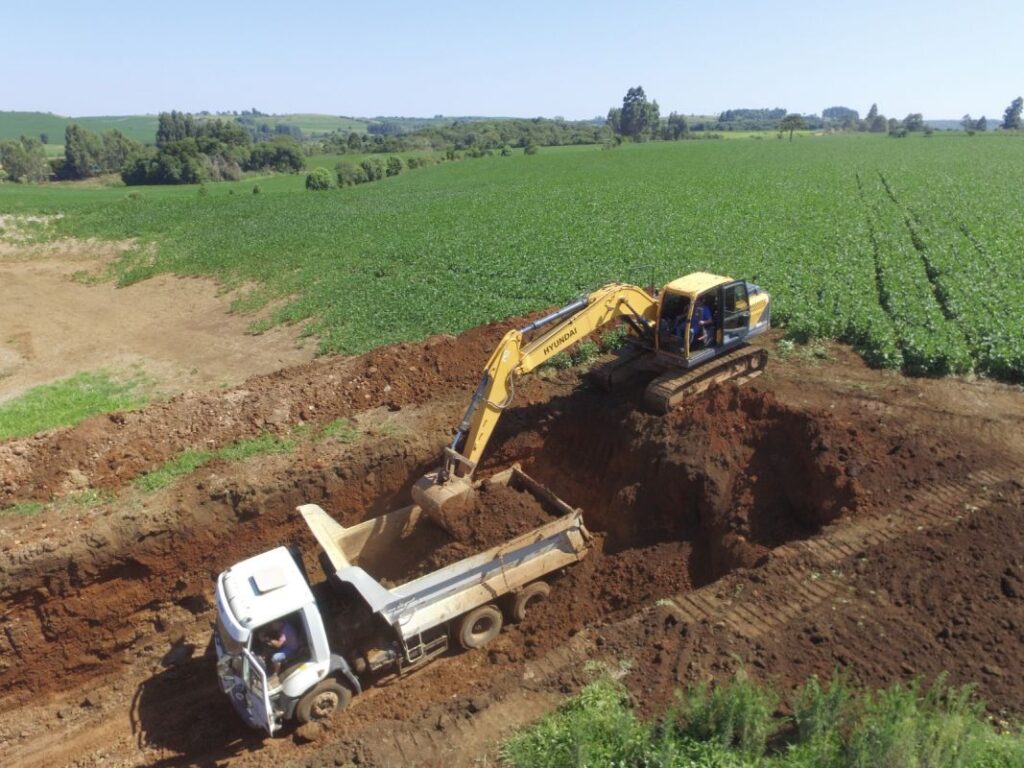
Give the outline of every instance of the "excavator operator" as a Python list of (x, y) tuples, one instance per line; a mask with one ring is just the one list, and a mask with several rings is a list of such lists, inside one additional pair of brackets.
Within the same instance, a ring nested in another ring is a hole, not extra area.
[(690, 331), (690, 350), (702, 349), (710, 346), (714, 335), (712, 311), (704, 299), (698, 299), (693, 312)]

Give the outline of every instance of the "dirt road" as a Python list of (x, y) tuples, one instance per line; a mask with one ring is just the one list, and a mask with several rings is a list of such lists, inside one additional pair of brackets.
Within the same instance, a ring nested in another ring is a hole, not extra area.
[(83, 371), (105, 370), (128, 377), (144, 375), (156, 395), (237, 384), (255, 373), (264, 373), (310, 360), (315, 352), (315, 343), (298, 344), (299, 328), (276, 327), (256, 337), (248, 331), (252, 317), (230, 313), (231, 299), (211, 280), (162, 276), (121, 289), (103, 275), (106, 267), (127, 245), (70, 240), (34, 246), (6, 247), (0, 239), (0, 403), (30, 388)]
[[(212, 579), (225, 565), (287, 540), (313, 547), (292, 510), (299, 503), (315, 501), (347, 525), (407, 502), (409, 485), (434, 463), (504, 323), (463, 334), (386, 348), (352, 360), (321, 360), (250, 379), (235, 389), (179, 397), (135, 414), (92, 419), (76, 428), (0, 445), (3, 500), (60, 498), (84, 483), (111, 491), (114, 501), (94, 509), (59, 508), (34, 518), (5, 519), (0, 544), (0, 762), (11, 765), (153, 765), (468, 764), (511, 728), (536, 718), (585, 681), (587, 659), (630, 668), (624, 679), (645, 711), (658, 712), (683, 682), (727, 675), (742, 661), (755, 674), (791, 685), (840, 665), (871, 685), (948, 670), (954, 683), (974, 681), (995, 711), (1024, 714), (1024, 698), (1015, 683), (1024, 668), (1024, 581), (1021, 468), (1024, 464), (1024, 396), (1018, 389), (984, 382), (913, 380), (869, 370), (849, 351), (831, 346), (829, 360), (773, 356), (768, 373), (743, 389), (720, 387), (665, 418), (644, 413), (640, 388), (608, 396), (574, 370), (528, 378), (499, 426), (482, 473), (516, 462), (580, 508), (600, 541), (594, 554), (555, 585), (550, 602), (485, 650), (453, 654), (393, 685), (371, 690), (327, 728), (305, 728), (271, 740), (245, 729), (219, 690), (208, 651)], [(144, 496), (129, 481), (185, 448), (220, 445), (267, 430), (294, 436), (342, 416), (352, 419), (359, 436), (349, 440), (303, 440), (294, 454), (209, 464), (165, 491)]]

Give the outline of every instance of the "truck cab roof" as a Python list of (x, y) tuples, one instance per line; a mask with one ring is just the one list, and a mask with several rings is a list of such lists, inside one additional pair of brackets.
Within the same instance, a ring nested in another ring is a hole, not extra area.
[(247, 642), (252, 630), (301, 608), (315, 600), (305, 577), (287, 548), (282, 546), (239, 562), (220, 574), (216, 590), (217, 607), (227, 631), (238, 642)]

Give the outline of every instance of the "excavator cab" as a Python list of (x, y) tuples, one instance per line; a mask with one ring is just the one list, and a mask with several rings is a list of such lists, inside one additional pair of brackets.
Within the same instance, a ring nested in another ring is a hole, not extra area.
[(751, 284), (705, 273), (696, 273), (668, 284), (662, 292), (656, 328), (655, 348), (659, 356), (670, 355), (676, 358), (676, 363), (688, 368), (701, 364), (723, 352), (741, 345), (749, 335), (755, 335), (761, 328), (751, 328), (751, 292), (760, 290)]

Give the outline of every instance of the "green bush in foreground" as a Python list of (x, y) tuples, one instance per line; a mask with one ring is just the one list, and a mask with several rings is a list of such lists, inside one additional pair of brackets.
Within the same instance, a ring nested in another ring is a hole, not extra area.
[(876, 692), (856, 692), (838, 675), (825, 685), (814, 677), (791, 698), (792, 719), (775, 715), (779, 694), (740, 675), (733, 681), (713, 689), (702, 685), (679, 694), (677, 706), (662, 720), (646, 724), (633, 713), (626, 688), (606, 676), (593, 682), (551, 715), (507, 741), (499, 753), (504, 764), (520, 768), (560, 768), (572, 766), (634, 766), (652, 768), (1004, 768), (1024, 766), (1024, 733), (998, 734), (985, 722), (982, 705), (971, 700), (972, 689), (947, 687), (942, 679), (925, 691), (916, 683), (895, 686)]

